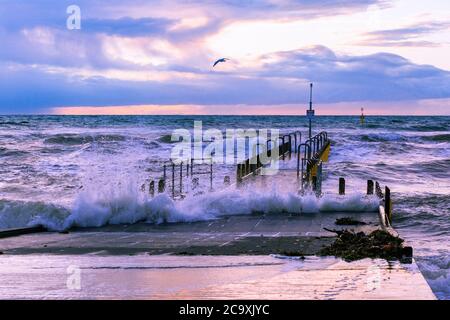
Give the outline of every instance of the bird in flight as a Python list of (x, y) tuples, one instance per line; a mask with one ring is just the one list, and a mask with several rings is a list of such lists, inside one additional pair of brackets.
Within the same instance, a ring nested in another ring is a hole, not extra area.
[(231, 59), (225, 58), (220, 58), (222, 59), (218, 59), (214, 64), (213, 66), (214, 68), (217, 64), (228, 61), (229, 60)]

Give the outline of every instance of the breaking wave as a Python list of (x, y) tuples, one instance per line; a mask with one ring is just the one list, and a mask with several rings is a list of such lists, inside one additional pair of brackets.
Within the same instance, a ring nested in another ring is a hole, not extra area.
[(419, 267), (422, 273), (425, 277), (432, 288), (434, 292), (439, 299), (450, 299), (450, 258), (447, 251), (442, 253), (443, 254), (430, 256), (420, 257), (416, 258)]
[(10, 150), (6, 148), (0, 147), (0, 157), (17, 157), (24, 156), (28, 154), (28, 152), (20, 150)]
[(127, 140), (124, 136), (118, 135), (88, 135), (66, 134), (59, 134), (48, 138), (44, 140), (44, 143), (49, 144), (72, 145), (80, 145), (88, 143), (97, 142), (119, 142)]
[(436, 142), (450, 142), (450, 134), (438, 134), (440, 135), (437, 135), (425, 136), (421, 138), (424, 140)]
[(276, 192), (244, 192), (240, 190), (235, 190), (210, 193), (194, 197), (188, 197), (181, 201), (174, 201), (164, 193), (150, 199), (131, 185), (126, 185), (121, 192), (94, 192), (87, 190), (79, 194), (71, 208), (58, 205), (39, 202), (10, 201), (0, 200), (0, 228), (15, 228), (20, 227), (42, 225), (51, 230), (59, 231), (75, 227), (99, 227), (110, 224), (132, 224), (138, 222), (145, 222), (153, 224), (212, 220), (222, 216), (260, 214), (306, 214), (322, 212), (340, 211), (365, 212), (377, 210), (379, 201), (376, 197), (368, 197), (362, 194), (353, 194), (345, 196), (326, 195), (319, 199), (312, 195), (300, 196), (294, 193), (280, 194)]
[(370, 134), (365, 134), (360, 136), (360, 140), (364, 142), (381, 142), (400, 141), (405, 141), (407, 140), (405, 136), (399, 134), (393, 133), (368, 133)]

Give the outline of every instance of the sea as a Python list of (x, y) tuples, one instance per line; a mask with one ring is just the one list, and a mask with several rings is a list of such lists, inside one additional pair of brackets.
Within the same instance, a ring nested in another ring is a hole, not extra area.
[[(267, 186), (258, 190), (224, 191), (224, 179), (236, 180), (236, 166), (229, 163), (214, 163), (211, 175), (209, 164), (195, 166), (200, 172), (194, 188), (190, 177), (184, 176), (183, 182), (176, 182), (188, 196), (172, 200), (169, 181), (167, 194), (151, 197), (149, 185), (152, 181), (158, 182), (164, 175), (165, 164), (167, 181), (179, 171), (172, 173), (171, 164), (167, 162), (177, 144), (171, 135), (179, 129), (193, 133), (195, 121), (201, 121), (203, 130), (216, 129), (225, 134), (227, 130), (247, 129), (280, 131), (281, 135), (300, 130), (304, 140), (308, 133), (308, 118), (301, 116), (80, 116), (29, 115), (23, 116), (0, 116), (0, 229), (42, 225), (52, 230), (62, 230), (72, 227), (98, 227), (109, 224), (127, 224), (143, 221), (148, 223), (200, 221), (235, 214), (252, 214), (257, 211), (269, 211), (273, 214), (308, 214), (312, 211), (332, 211), (333, 207), (358, 210), (363, 209), (366, 204), (357, 199), (329, 202), (319, 198), (314, 206), (296, 206), (301, 197), (290, 183), (289, 188)], [(363, 125), (355, 116), (316, 116), (313, 121), (313, 135), (325, 130), (332, 142), (329, 160), (324, 166), (324, 193), (337, 192), (338, 177), (345, 177), (348, 190), (364, 192), (367, 179), (373, 179), (391, 188), (393, 203), (393, 225), (403, 238), (414, 247), (417, 264), (438, 299), (450, 299), (450, 116), (367, 116)]]

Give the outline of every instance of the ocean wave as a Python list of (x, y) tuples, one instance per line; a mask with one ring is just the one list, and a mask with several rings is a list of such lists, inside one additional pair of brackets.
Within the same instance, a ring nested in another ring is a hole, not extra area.
[(401, 141), (405, 141), (408, 139), (404, 136), (399, 134), (393, 133), (367, 133), (369, 134), (364, 134), (359, 137), (360, 141), (367, 142), (384, 142)]
[(170, 144), (171, 143), (176, 143), (179, 141), (172, 141), (172, 136), (171, 134), (167, 134), (162, 136), (157, 139), (158, 142)]
[(438, 134), (440, 135), (423, 136), (421, 137), (423, 140), (437, 142), (450, 142), (450, 134)]
[(427, 280), (433, 291), (439, 299), (450, 299), (450, 257), (447, 252), (443, 252), (442, 254), (430, 256), (418, 257), (416, 259), (419, 267), (422, 273)]
[(6, 121), (4, 122), (0, 122), (0, 126), (26, 126), (30, 124), (30, 122), (28, 121)]
[(399, 129), (407, 130), (420, 131), (424, 132), (439, 131), (448, 131), (450, 130), (450, 126), (448, 124), (436, 125), (425, 124), (423, 125), (417, 125), (407, 126)]
[(24, 156), (28, 154), (28, 152), (20, 150), (11, 150), (6, 148), (0, 147), (0, 157), (17, 157)]
[(57, 134), (44, 140), (44, 143), (49, 144), (72, 145), (80, 145), (88, 143), (97, 142), (118, 142), (125, 141), (126, 137), (119, 135), (106, 135), (102, 134), (96, 135), (88, 135), (66, 134)]
[(317, 198), (313, 195), (300, 196), (294, 193), (280, 194), (276, 192), (255, 192), (236, 190), (210, 193), (195, 197), (188, 197), (181, 201), (173, 201), (167, 194), (160, 194), (153, 198), (149, 198), (144, 194), (131, 185), (124, 185), (121, 192), (115, 192), (86, 190), (80, 193), (70, 209), (62, 206), (40, 202), (29, 202), (0, 200), (0, 228), (11, 228), (42, 225), (52, 230), (60, 231), (74, 227), (99, 227), (110, 224), (131, 224), (144, 221), (151, 224), (204, 221), (216, 219), (223, 216), (261, 214), (305, 214), (336, 211), (357, 212), (371, 212), (377, 210), (379, 201), (377, 197), (368, 197), (362, 194), (353, 194), (345, 196), (326, 195), (321, 198)]
[(450, 178), (450, 159), (439, 159), (441, 160), (436, 160), (423, 162), (419, 162), (410, 167), (415, 167), (415, 170), (423, 171), (428, 174), (435, 176), (441, 176), (445, 178)]

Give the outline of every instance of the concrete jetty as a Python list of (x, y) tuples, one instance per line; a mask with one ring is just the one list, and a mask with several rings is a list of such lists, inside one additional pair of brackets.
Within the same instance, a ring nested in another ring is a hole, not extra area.
[[(376, 259), (368, 259), (352, 262), (347, 262), (331, 257), (318, 257), (313, 254), (335, 240), (335, 234), (327, 231), (322, 228), (343, 228), (335, 225), (335, 219), (350, 216), (368, 224), (355, 227), (355, 231), (369, 232), (380, 227), (378, 213), (347, 213), (343, 212), (303, 215), (265, 215), (235, 216), (204, 222), (156, 225), (143, 224), (108, 226), (100, 228), (72, 230), (68, 235), (51, 232), (25, 235), (0, 240), (0, 247), (4, 254), (0, 258), (0, 297), (5, 298), (90, 298), (189, 299), (436, 299), (413, 260), (406, 264)], [(82, 279), (80, 292), (66, 289), (67, 268), (72, 265), (79, 267)], [(283, 255), (290, 251), (301, 252), (305, 257), (287, 257)]]
[[(158, 224), (137, 223), (132, 225), (111, 225), (98, 228), (81, 228), (62, 233), (45, 232), (41, 229), (8, 231), (0, 241), (0, 298), (113, 299), (366, 299), (436, 299), (411, 256), (407, 261), (388, 261), (380, 259), (365, 259), (349, 262), (333, 257), (320, 257), (320, 250), (336, 241), (336, 232), (345, 229), (368, 234), (376, 230), (385, 230), (396, 237), (396, 233), (392, 226), (392, 203), (388, 187), (383, 193), (378, 183), (368, 182), (367, 197), (379, 197), (380, 208), (371, 212), (343, 212), (259, 214), (227, 216), (208, 221)], [(262, 165), (257, 155), (255, 165), (249, 159), (238, 165), (236, 187), (247, 187), (253, 183), (270, 183), (279, 180), (294, 179), (288, 183), (298, 183), (300, 194), (308, 189), (320, 197), (322, 193), (322, 164), (328, 157), (330, 142), (325, 132), (297, 146), (296, 134), (286, 136), (278, 147), (282, 158), (297, 162), (297, 170), (281, 170), (279, 175), (270, 178), (257, 176)], [(349, 218), (365, 223), (361, 225), (336, 225), (338, 218)], [(79, 286), (72, 288), (68, 282), (75, 275), (79, 276)], [(345, 196), (345, 181), (340, 178), (339, 195)], [(294, 142), (297, 157), (291, 157)]]

